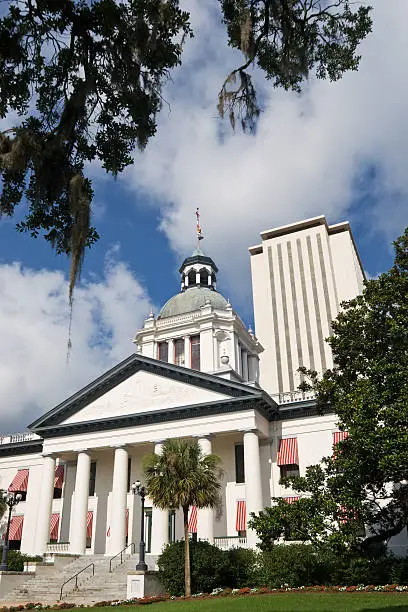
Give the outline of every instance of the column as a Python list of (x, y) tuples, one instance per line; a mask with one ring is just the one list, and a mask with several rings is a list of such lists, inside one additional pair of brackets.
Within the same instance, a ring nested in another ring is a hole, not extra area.
[[(263, 509), (262, 484), (261, 481), (261, 470), (258, 434), (256, 430), (245, 431), (243, 438), (244, 450), (245, 484), (246, 494), (246, 512), (248, 521), (251, 512), (258, 513)], [(247, 528), (247, 540), (248, 544), (251, 548), (255, 548), (257, 541), (256, 532)]]
[[(151, 554), (156, 555), (161, 554), (163, 548), (168, 542), (169, 520), (169, 514), (167, 510), (163, 510), (153, 505), (152, 512), (152, 531)], [(161, 454), (162, 450), (162, 442), (156, 442), (154, 450), (155, 454)]]
[(91, 459), (89, 454), (83, 450), (78, 453), (77, 461), (74, 497), (74, 506), (71, 521), (71, 534), (70, 553), (84, 555), (86, 548), (86, 527), (88, 507), (89, 484)]
[(191, 351), (190, 336), (186, 336), (184, 339), (184, 346), (185, 364), (184, 362), (185, 367), (187, 367), (191, 368)]
[[(214, 537), (214, 508), (204, 508), (198, 509), (197, 530), (197, 538), (200, 539), (206, 540), (212, 544)], [(198, 438), (198, 442), (204, 455), (208, 455), (212, 453), (212, 447), (211, 436)]]
[(248, 354), (246, 350), (242, 350), (242, 375), (244, 380), (247, 381), (249, 380), (248, 359)]
[(168, 342), (168, 363), (174, 364), (175, 361), (174, 356), (175, 358), (174, 351), (174, 340), (172, 339), (171, 338)]
[(35, 547), (37, 555), (43, 555), (46, 551), (50, 536), (50, 524), (52, 509), (52, 505), (54, 489), (55, 471), (55, 458), (50, 455), (44, 455), (43, 460), (42, 475), (39, 496), (39, 503), (37, 527)]
[(114, 455), (114, 467), (113, 472), (112, 497), (110, 523), (110, 554), (114, 555), (121, 551), (125, 546), (126, 528), (126, 513), (127, 491), (128, 451), (123, 447), (116, 447)]

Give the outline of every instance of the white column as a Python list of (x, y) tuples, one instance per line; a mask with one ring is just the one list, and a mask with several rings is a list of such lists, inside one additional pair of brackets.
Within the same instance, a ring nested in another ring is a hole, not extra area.
[[(154, 506), (152, 507), (152, 530), (151, 553), (154, 555), (158, 555), (162, 553), (163, 548), (168, 542), (169, 518), (169, 514), (167, 510), (163, 510)], [(155, 444), (155, 454), (161, 455), (162, 450), (162, 443), (159, 442)]]
[(191, 353), (190, 336), (186, 336), (184, 339), (184, 346), (185, 364), (184, 362), (185, 367), (187, 367), (191, 368)]
[(46, 552), (47, 544), (50, 538), (50, 525), (54, 487), (55, 471), (55, 458), (50, 455), (44, 455), (43, 459), (42, 476), (39, 494), (39, 503), (38, 516), (35, 547), (37, 555), (42, 555)]
[(126, 528), (126, 513), (127, 491), (128, 451), (123, 447), (119, 447), (115, 449), (114, 458), (113, 480), (112, 487), (112, 498), (110, 524), (110, 554), (114, 555), (121, 551), (125, 546)]
[(200, 273), (198, 272), (196, 272), (196, 284), (200, 284)]
[[(253, 430), (245, 432), (243, 437), (244, 451), (245, 484), (246, 494), (246, 507), (247, 521), (249, 520), (251, 512), (258, 513), (263, 509), (263, 502), (261, 476), (261, 470), (258, 433)], [(257, 541), (256, 532), (247, 528), (247, 542), (250, 547), (255, 548)]]
[(174, 351), (174, 340), (172, 339), (171, 338), (168, 342), (168, 363), (174, 364), (175, 361), (174, 356), (175, 358)]
[[(204, 508), (202, 509), (198, 509), (197, 528), (197, 538), (209, 541), (212, 545), (214, 537), (214, 508)], [(198, 442), (204, 455), (208, 455), (212, 453), (212, 447), (211, 436), (198, 438)]]
[(245, 381), (249, 381), (248, 359), (248, 354), (246, 350), (245, 349), (242, 353), (242, 375)]
[(72, 528), (71, 533), (70, 553), (77, 554), (85, 554), (86, 546), (86, 527), (88, 507), (89, 485), (91, 457), (86, 451), (80, 451), (77, 458), (77, 462), (74, 498), (74, 506), (71, 521)]

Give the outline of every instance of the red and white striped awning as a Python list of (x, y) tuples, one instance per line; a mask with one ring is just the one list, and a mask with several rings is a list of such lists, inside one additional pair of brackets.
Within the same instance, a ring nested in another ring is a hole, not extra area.
[(245, 500), (238, 500), (237, 502), (236, 525), (236, 530), (239, 531), (245, 531), (247, 527), (246, 526), (246, 504)]
[[(126, 509), (126, 537), (128, 537), (128, 533), (129, 517), (129, 509)], [(107, 531), (107, 537), (110, 537), (110, 524)]]
[(26, 492), (28, 487), (29, 469), (20, 469), (15, 476), (8, 489), (9, 492)]
[(188, 524), (188, 532), (194, 534), (192, 533), (197, 533), (197, 507), (193, 505), (190, 509), (190, 512)]
[(348, 431), (336, 431), (334, 432), (333, 433), (333, 445), (334, 445), (344, 440), (349, 436)]
[(20, 515), (16, 516), (13, 516), (11, 520), (9, 534), (9, 540), (20, 540), (22, 539), (22, 535), (24, 519), (24, 515)]
[(291, 497), (287, 497), (283, 498), (287, 503), (291, 504), (300, 499), (298, 498), (300, 497), (293, 496)]
[(92, 538), (93, 515), (93, 511), (88, 511), (87, 515), (86, 532), (86, 537), (88, 538)]
[(61, 489), (62, 489), (64, 477), (64, 465), (60, 465), (56, 467), (55, 472), (54, 484), (54, 488)]
[(51, 515), (50, 528), (50, 540), (58, 540), (59, 526), (60, 519), (60, 515), (61, 514), (57, 513)]
[(298, 451), (297, 438), (285, 438), (280, 440), (279, 445), (277, 459), (277, 466), (292, 465), (299, 465)]

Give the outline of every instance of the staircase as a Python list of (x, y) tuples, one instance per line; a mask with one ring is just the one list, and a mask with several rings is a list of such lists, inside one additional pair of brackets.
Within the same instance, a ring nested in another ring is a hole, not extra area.
[[(38, 566), (35, 579), (29, 579), (22, 583), (7, 594), (5, 600), (16, 602), (29, 602), (54, 603), (60, 599), (60, 590), (63, 583), (89, 564), (95, 563), (95, 575), (92, 577), (92, 566), (78, 576), (78, 589), (75, 588), (75, 578), (64, 586), (62, 599), (69, 602), (86, 604), (109, 600), (126, 599), (127, 585), (127, 572), (134, 570), (138, 559), (138, 555), (124, 555), (124, 562), (119, 565), (119, 559), (115, 559), (112, 563), (112, 573), (109, 572), (109, 557), (102, 555), (87, 555), (77, 557), (62, 567), (57, 567), (58, 563), (48, 566)], [(146, 555), (146, 562), (151, 570), (155, 568), (156, 557), (152, 555)]]

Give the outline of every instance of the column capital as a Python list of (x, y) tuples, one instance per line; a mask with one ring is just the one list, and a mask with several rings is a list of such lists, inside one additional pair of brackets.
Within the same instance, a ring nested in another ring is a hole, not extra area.
[(259, 438), (260, 434), (260, 431), (256, 428), (247, 428), (245, 429), (240, 429), (239, 431), (244, 435), (247, 433), (251, 433), (256, 434)]
[(120, 443), (116, 444), (110, 445), (110, 449), (111, 448), (115, 450), (119, 449), (123, 449), (127, 451), (128, 450), (127, 446), (129, 446), (125, 443), (121, 444), (122, 443)]
[(57, 456), (57, 454), (52, 452), (44, 452), (40, 455), (44, 458), (50, 458), (56, 460)]
[(198, 440), (203, 439), (205, 439), (211, 441), (215, 438), (215, 434), (211, 433), (209, 434), (199, 434), (192, 436), (194, 438)]

